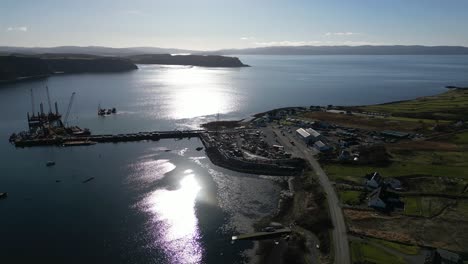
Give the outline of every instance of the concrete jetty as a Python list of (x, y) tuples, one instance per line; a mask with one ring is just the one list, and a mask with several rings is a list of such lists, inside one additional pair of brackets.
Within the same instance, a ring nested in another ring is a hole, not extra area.
[(184, 138), (199, 137), (202, 132), (206, 130), (189, 130), (179, 131), (175, 131), (160, 131), (144, 132), (124, 134), (108, 134), (98, 135), (76, 136), (58, 136), (47, 138), (23, 139), (19, 139), (12, 142), (16, 147), (27, 147), (55, 145), (60, 146), (65, 142), (75, 142), (84, 141), (100, 143), (110, 143), (127, 142), (149, 140), (156, 141), (161, 139), (178, 138)]
[(278, 238), (291, 233), (291, 229), (287, 228), (282, 228), (284, 229), (278, 229), (272, 232), (258, 232), (245, 234), (241, 234), (236, 236), (232, 236), (232, 241), (241, 240), (258, 240), (271, 239)]

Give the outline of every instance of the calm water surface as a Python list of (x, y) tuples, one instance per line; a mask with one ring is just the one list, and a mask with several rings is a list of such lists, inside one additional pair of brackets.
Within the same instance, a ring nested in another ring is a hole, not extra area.
[[(140, 70), (115, 74), (84, 74), (55, 76), (50, 78), (0, 86), (0, 192), (7, 191), (10, 197), (0, 202), (0, 261), (7, 260), (11, 263), (29, 263), (33, 261), (56, 263), (110, 262), (115, 263), (234, 263), (243, 261), (242, 252), (252, 244), (229, 244), (232, 233), (252, 231), (251, 223), (275, 209), (280, 187), (268, 178), (232, 172), (212, 165), (203, 152), (194, 151), (201, 143), (196, 139), (187, 140), (112, 144), (101, 144), (89, 147), (16, 149), (7, 143), (8, 136), (13, 132), (26, 129), (26, 112), (31, 110), (30, 89), (34, 92), (37, 109), (40, 101), (47, 107), (44, 85), (50, 86), (52, 101), (58, 101), (61, 112), (65, 112), (71, 92), (77, 92), (68, 123), (90, 128), (94, 133), (119, 133), (140, 131), (194, 128), (220, 114), (221, 118), (243, 118), (255, 113), (282, 106), (327, 104), (344, 105), (378, 103), (434, 94), (444, 91), (444, 85), (468, 85), (468, 56), (241, 56), (242, 61), (253, 66), (249, 68), (231, 69), (172, 66), (140, 65)], [(96, 114), (99, 103), (103, 107), (116, 107), (119, 114), (99, 119)], [(57, 165), (48, 169), (45, 165), (46, 160), (55, 160)], [(82, 183), (92, 176), (94, 180)]]

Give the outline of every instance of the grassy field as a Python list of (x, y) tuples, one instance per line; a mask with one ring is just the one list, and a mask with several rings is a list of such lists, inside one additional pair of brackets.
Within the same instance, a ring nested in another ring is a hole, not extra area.
[(389, 113), (394, 116), (411, 117), (430, 119), (455, 120), (464, 119), (468, 113), (468, 90), (451, 90), (438, 95), (418, 98), (414, 100), (405, 101), (385, 104), (357, 107), (360, 111), (373, 112)]
[(376, 130), (392, 130), (411, 131), (424, 129), (428, 129), (430, 123), (434, 123), (434, 121), (423, 122), (421, 123), (419, 119), (392, 117), (385, 118), (381, 117), (369, 117), (353, 115), (349, 115), (339, 114), (327, 112), (315, 111), (317, 112), (309, 112), (303, 113), (300, 117), (301, 119), (311, 121), (319, 120), (341, 125), (365, 129)]
[(427, 197), (405, 197), (404, 200), (405, 206), (404, 213), (408, 215), (417, 216), (432, 217), (440, 213), (442, 209), (448, 205), (455, 204), (455, 201), (448, 199), (443, 198)]
[[(325, 164), (324, 168), (331, 179), (335, 181), (351, 181), (360, 184), (364, 181), (364, 175), (372, 172), (377, 171), (384, 177), (392, 177), (418, 175), (441, 177), (454, 177), (463, 178), (468, 180), (468, 152), (460, 151), (411, 151), (403, 151), (399, 150), (389, 150), (392, 162), (390, 165), (382, 167), (372, 166), (351, 165), (339, 164)], [(464, 186), (458, 186), (455, 191), (461, 191)]]
[(410, 255), (416, 255), (420, 253), (420, 248), (416, 246), (412, 245), (406, 245), (398, 243), (388, 241), (379, 239), (371, 239), (372, 242), (378, 243), (388, 248), (394, 249), (403, 254)]
[(405, 263), (401, 257), (393, 255), (378, 247), (365, 242), (351, 241), (350, 246), (352, 258), (352, 263), (360, 263), (367, 262), (379, 264), (392, 263), (392, 264)]
[(461, 132), (463, 133), (459, 133), (450, 138), (449, 141), (455, 144), (463, 144), (468, 145), (468, 132)]
[(360, 196), (363, 193), (359, 191), (339, 191), (339, 195), (340, 199), (343, 204), (354, 205), (358, 205), (361, 203)]
[(388, 166), (383, 167), (369, 166), (359, 166), (336, 164), (327, 164), (323, 166), (329, 177), (334, 181), (345, 180), (354, 182), (358, 184), (362, 184), (364, 180), (364, 175), (376, 171), (385, 177), (392, 177), (414, 175), (441, 176), (456, 176), (468, 179), (468, 167), (463, 166), (461, 167), (453, 167), (446, 165), (444, 165), (414, 164), (416, 163), (408, 162), (395, 162)]

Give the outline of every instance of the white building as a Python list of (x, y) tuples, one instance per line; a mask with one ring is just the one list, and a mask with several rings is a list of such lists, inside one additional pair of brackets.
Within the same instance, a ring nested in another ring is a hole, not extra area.
[(311, 128), (307, 128), (309, 129), (306, 129), (306, 133), (307, 132), (311, 135), (313, 142), (318, 141), (323, 139), (322, 135), (318, 132), (315, 130)]
[(296, 130), (296, 133), (298, 137), (302, 139), (305, 143), (309, 144), (311, 142), (312, 138), (311, 134), (304, 129), (302, 128), (300, 128)]

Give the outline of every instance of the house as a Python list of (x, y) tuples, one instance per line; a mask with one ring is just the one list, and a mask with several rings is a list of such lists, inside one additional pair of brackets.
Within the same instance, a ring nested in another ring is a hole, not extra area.
[(375, 172), (370, 175), (370, 179), (366, 181), (366, 187), (373, 189), (377, 188), (381, 186), (383, 182), (383, 177), (377, 172)]
[(306, 131), (305, 129), (301, 128), (300, 128), (296, 130), (296, 132), (297, 136), (307, 144), (309, 144), (311, 142), (312, 138), (311, 134)]
[(318, 150), (322, 152), (324, 152), (330, 150), (331, 148), (323, 143), (322, 141), (317, 141), (314, 143), (314, 147)]
[(401, 182), (397, 179), (393, 178), (390, 178), (385, 180), (386, 185), (390, 187), (391, 189), (395, 190), (399, 191), (397, 190), (401, 190), (403, 189), (402, 186)]
[(384, 190), (381, 186), (370, 193), (369, 197), (368, 206), (373, 208), (384, 209), (387, 207), (384, 196)]

